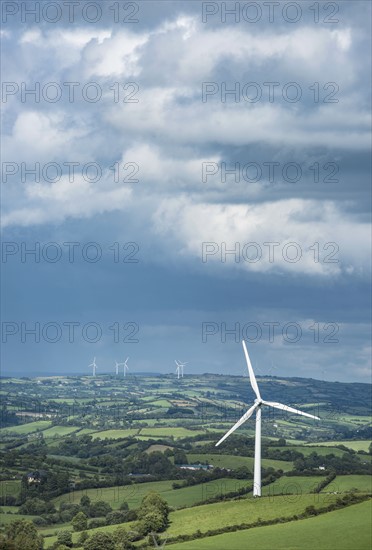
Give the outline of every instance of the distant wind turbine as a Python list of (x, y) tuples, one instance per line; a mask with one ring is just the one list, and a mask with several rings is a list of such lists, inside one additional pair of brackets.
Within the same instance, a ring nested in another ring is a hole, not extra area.
[(183, 379), (184, 373), (184, 367), (187, 363), (188, 362), (183, 362), (183, 363), (179, 361), (175, 360), (175, 362), (177, 366), (176, 371), (178, 380), (181, 376)]
[(122, 364), (117, 362), (115, 359), (115, 373), (117, 377), (119, 373), (119, 366), (123, 365)]
[(92, 373), (93, 377), (96, 377), (96, 372), (97, 366), (95, 361), (96, 359), (96, 357), (94, 357), (93, 362), (88, 366), (91, 367), (92, 367)]
[(127, 363), (129, 359), (129, 357), (127, 357), (125, 361), (121, 364), (123, 367), (123, 375), (125, 378), (127, 370), (129, 370), (129, 368), (127, 364)]
[(254, 479), (253, 496), (261, 496), (261, 409), (263, 405), (283, 410), (318, 420), (319, 420), (319, 417), (303, 412), (283, 404), (276, 402), (271, 402), (262, 400), (257, 383), (250, 360), (244, 340), (242, 343), (248, 368), (249, 375), (252, 388), (255, 393), (256, 397), (254, 404), (238, 421), (216, 444), (216, 446), (220, 445), (225, 439), (252, 416), (255, 411), (256, 413), (255, 448), (254, 467)]

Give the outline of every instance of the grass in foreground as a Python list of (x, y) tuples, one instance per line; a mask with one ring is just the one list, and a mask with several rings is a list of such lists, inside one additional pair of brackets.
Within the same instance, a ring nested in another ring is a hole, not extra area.
[(354, 505), (315, 517), (283, 524), (254, 528), (247, 530), (215, 536), (189, 542), (173, 544), (169, 542), (166, 546), (173, 550), (215, 550), (253, 548), (257, 550), (266, 550), (271, 549), (282, 550), (370, 550), (372, 533), (370, 520), (372, 510), (370, 501)]

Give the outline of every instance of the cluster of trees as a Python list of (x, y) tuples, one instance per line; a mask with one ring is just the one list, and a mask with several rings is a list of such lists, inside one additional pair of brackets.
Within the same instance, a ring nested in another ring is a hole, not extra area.
[(89, 463), (95, 466), (102, 466), (102, 472), (111, 473), (121, 473), (122, 475), (135, 474), (151, 474), (157, 476), (162, 476), (166, 477), (174, 474), (175, 467), (166, 455), (158, 451), (151, 453), (139, 452), (137, 451), (127, 456), (125, 461), (120, 457), (111, 457), (111, 460), (106, 456), (90, 458)]
[[(129, 531), (123, 527), (119, 527), (111, 533), (97, 532), (90, 535), (86, 532), (87, 526), (87, 516), (81, 511), (73, 518), (72, 523), (75, 530), (81, 532), (78, 544), (83, 546), (84, 550), (129, 550), (134, 548), (133, 542), (137, 541), (150, 534), (163, 532), (168, 527), (168, 523), (169, 508), (167, 502), (163, 499), (158, 494), (153, 492), (144, 497), (139, 508), (136, 513), (137, 520)], [(60, 550), (62, 544), (68, 548), (72, 547), (71, 533), (62, 530), (58, 535), (58, 540), (54, 547), (56, 550)], [(86, 509), (90, 508), (91, 504), (84, 496), (82, 504)]]
[(35, 526), (32, 522), (24, 520), (17, 520), (7, 525), (4, 533), (0, 534), (0, 550), (43, 550), (43, 538), (39, 535)]
[[(227, 439), (222, 447), (215, 447), (215, 442), (208, 443), (202, 446), (198, 447), (198, 453), (213, 454), (229, 454), (237, 456), (254, 456), (254, 438), (238, 435), (234, 434), (233, 436)], [(222, 425), (221, 430), (225, 429)]]
[(314, 452), (306, 457), (298, 458), (294, 463), (295, 470), (291, 473), (294, 475), (301, 473), (311, 472), (312, 473), (321, 466), (325, 467), (327, 471), (333, 471), (339, 474), (371, 474), (371, 468), (370, 464), (363, 464), (356, 455), (349, 453), (345, 453), (340, 457), (330, 454), (325, 456), (321, 456)]
[[(84, 495), (80, 501), (80, 505), (70, 505), (70, 511), (77, 512), (71, 520), (72, 525), (75, 531), (82, 531), (88, 528), (93, 528), (108, 525), (112, 525), (137, 520), (137, 514), (134, 510), (129, 510), (128, 504), (124, 502), (120, 505), (119, 509), (114, 511), (109, 504), (104, 501), (99, 501), (91, 502), (88, 496)], [(88, 518), (93, 518), (92, 520), (88, 522)]]
[(36, 483), (29, 483), (26, 475), (22, 476), (21, 487), (21, 493), (25, 499), (32, 496), (42, 496), (46, 499), (53, 498), (69, 491), (71, 487), (71, 480), (68, 473), (64, 470), (56, 468), (52, 470), (46, 470), (43, 476), (40, 477), (40, 481)]

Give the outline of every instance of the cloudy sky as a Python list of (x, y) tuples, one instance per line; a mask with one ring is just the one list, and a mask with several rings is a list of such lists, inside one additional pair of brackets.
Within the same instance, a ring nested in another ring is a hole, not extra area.
[[(35, 2), (3, 2), (2, 173), (2, 305), (3, 375), (85, 373), (95, 355), (100, 374), (114, 370), (114, 361), (130, 356), (131, 371), (173, 372), (175, 358), (188, 362), (186, 373), (244, 373), (244, 361), (240, 340), (245, 337), (257, 373), (346, 381), (370, 382), (370, 58), (370, 3), (362, 1), (322, 2), (239, 3), (236, 13), (225, 13), (221, 2), (140, 1), (136, 2), (38, 2), (36, 15), (27, 11)], [(237, 4), (226, 2), (229, 11)]]

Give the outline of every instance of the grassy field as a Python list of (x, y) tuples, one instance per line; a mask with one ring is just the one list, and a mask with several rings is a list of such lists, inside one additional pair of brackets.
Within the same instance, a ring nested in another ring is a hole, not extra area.
[(143, 428), (140, 433), (141, 438), (145, 436), (151, 438), (152, 436), (157, 437), (170, 437), (179, 438), (192, 437), (206, 433), (205, 430), (190, 430), (186, 428), (180, 427), (161, 427), (157, 428)]
[(158, 399), (160, 400), (149, 401), (149, 404), (156, 406), (163, 407), (170, 407), (170, 405), (171, 405), (169, 401), (164, 399)]
[[(89, 535), (91, 535), (97, 532), (102, 532), (111, 533), (116, 530), (119, 526), (124, 528), (129, 531), (133, 525), (134, 522), (129, 522), (123, 524), (106, 526), (93, 529), (87, 531)], [(45, 534), (49, 532), (55, 532), (61, 530), (66, 530), (71, 531), (71, 525), (64, 526), (53, 527), (53, 530), (49, 529), (40, 531), (41, 534)], [(57, 540), (57, 536), (49, 536), (44, 538), (44, 548), (50, 548)], [(72, 532), (72, 541), (76, 545), (80, 535), (80, 532)], [(83, 548), (81, 547), (74, 547), (77, 548)]]
[(122, 486), (109, 487), (100, 489), (89, 489), (81, 491), (75, 491), (58, 497), (53, 500), (56, 505), (60, 502), (68, 502), (79, 503), (82, 496), (86, 494), (92, 501), (103, 500), (109, 503), (113, 509), (117, 509), (123, 501), (127, 501), (130, 508), (137, 508), (145, 494), (151, 491), (155, 491), (161, 494), (166, 491), (172, 490), (172, 485), (173, 481), (160, 481), (158, 482), (152, 482)]
[(152, 452), (163, 452), (167, 449), (171, 449), (174, 448), (168, 445), (157, 444), (153, 444), (145, 451), (148, 455), (149, 454)]
[(35, 432), (39, 430), (44, 430), (52, 425), (52, 421), (36, 421), (20, 425), (7, 428), (0, 428), (0, 435), (3, 435), (7, 433), (14, 433), (20, 435), (24, 435), (29, 434)]
[(322, 492), (334, 492), (332, 491), (345, 492), (351, 491), (354, 489), (360, 492), (365, 492), (372, 493), (372, 476), (368, 475), (338, 475), (329, 485), (324, 488)]
[(21, 487), (21, 481), (19, 480), (3, 480), (5, 481), (0, 481), (0, 496), (4, 497), (7, 496), (16, 496), (20, 493)]
[(297, 476), (289, 477), (283, 476), (267, 486), (262, 487), (262, 494), (263, 496), (284, 494), (301, 495), (309, 493), (317, 486), (320, 481), (324, 480), (324, 476)]
[(104, 439), (117, 439), (124, 438), (132, 436), (133, 436), (139, 431), (136, 429), (113, 429), (111, 430), (107, 430), (103, 431), (95, 432), (91, 434), (93, 439), (99, 438)]
[(18, 520), (22, 520), (22, 519), (30, 521), (37, 516), (30, 515), (14, 514), (6, 514), (2, 513), (4, 514), (0, 514), (0, 526), (5, 525), (7, 525), (12, 522)]
[[(317, 508), (323, 506), (325, 502), (329, 502), (330, 496), (336, 501), (337, 496), (331, 495), (303, 495), (297, 499), (289, 498), (285, 496), (265, 497), (261, 497), (260, 499), (248, 498), (227, 502), (221, 502), (213, 504), (198, 506), (170, 513), (170, 526), (167, 531), (168, 535), (190, 534), (194, 533), (198, 530), (205, 533), (209, 530), (245, 523), (253, 523), (260, 518), (267, 520), (273, 519), (279, 517), (289, 517), (295, 514), (301, 513), (308, 506), (312, 505)], [(230, 543), (229, 548), (235, 548)]]
[(317, 443), (317, 446), (325, 446), (327, 447), (337, 445), (342, 445), (348, 448), (352, 449), (356, 451), (361, 450), (368, 452), (371, 441), (365, 440), (360, 440), (350, 441), (345, 440), (341, 441), (333, 441), (323, 442)]
[(123, 501), (127, 501), (130, 508), (135, 508), (139, 506), (142, 499), (148, 492), (152, 490), (158, 492), (162, 497), (166, 499), (170, 506), (177, 508), (193, 505), (211, 498), (251, 486), (252, 480), (240, 480), (229, 478), (223, 478), (214, 481), (178, 489), (172, 489), (172, 485), (173, 481), (165, 481), (136, 484), (125, 486), (120, 486), (71, 492), (67, 495), (63, 495), (54, 499), (54, 503), (65, 502), (71, 502), (78, 503), (83, 494), (87, 494), (92, 501), (103, 500), (107, 502), (116, 510)]
[(365, 502), (315, 517), (288, 523), (256, 528), (233, 533), (228, 533), (195, 541), (178, 544), (166, 544), (173, 550), (218, 550), (226, 548), (235, 549), (251, 548), (257, 550), (266, 550), (275, 548), (277, 550), (333, 550), (369, 550), (371, 546), (371, 502)]
[(169, 505), (175, 508), (187, 507), (230, 492), (234, 492), (242, 488), (252, 487), (252, 480), (241, 480), (229, 478), (220, 479), (197, 485), (169, 491), (162, 492), (161, 496), (166, 499)]
[[(254, 457), (244, 457), (231, 455), (203, 454), (192, 453), (187, 455), (190, 464), (199, 463), (207, 463), (217, 467), (231, 469), (235, 469), (241, 466), (246, 466), (253, 471)], [(272, 467), (276, 469), (281, 469), (284, 471), (292, 470), (293, 466), (292, 462), (267, 459), (262, 459), (262, 466), (265, 468)]]
[(43, 436), (46, 438), (59, 437), (63, 437), (79, 430), (79, 427), (69, 426), (53, 426), (43, 431)]

